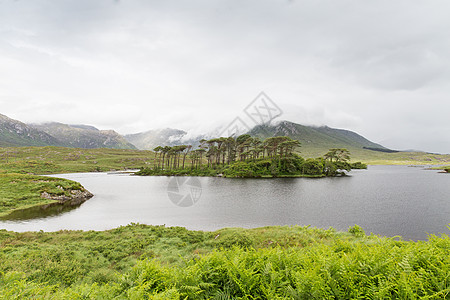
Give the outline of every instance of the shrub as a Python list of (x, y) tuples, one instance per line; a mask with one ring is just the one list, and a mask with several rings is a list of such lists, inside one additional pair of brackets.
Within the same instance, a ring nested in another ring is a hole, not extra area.
[(307, 159), (301, 166), (302, 172), (302, 174), (309, 175), (321, 175), (323, 172), (324, 167), (323, 163), (319, 160), (309, 158), (311, 159)]
[(365, 236), (365, 231), (359, 226), (355, 224), (354, 226), (349, 227), (348, 232), (352, 234), (357, 237), (360, 237)]
[(350, 165), (352, 170), (353, 169), (367, 169), (367, 164), (361, 163), (363, 162), (354, 162), (356, 163), (351, 163)]
[(234, 246), (238, 246), (247, 248), (248, 247), (252, 247), (254, 243), (250, 236), (243, 231), (236, 229), (231, 232), (227, 231), (219, 233), (215, 240), (216, 244), (220, 247), (226, 248), (230, 248)]
[(234, 163), (224, 170), (224, 173), (223, 173), (225, 177), (239, 177), (243, 178), (254, 177), (260, 177), (261, 175), (258, 171), (256, 164), (252, 162), (249, 163), (240, 161)]

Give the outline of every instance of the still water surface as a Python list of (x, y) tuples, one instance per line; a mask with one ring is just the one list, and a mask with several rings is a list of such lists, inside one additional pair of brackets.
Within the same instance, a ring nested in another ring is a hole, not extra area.
[[(87, 230), (105, 230), (133, 222), (157, 225), (178, 226), (201, 230), (213, 230), (225, 227), (257, 227), (271, 225), (310, 225), (324, 228), (333, 227), (339, 230), (345, 230), (355, 224), (362, 226), (366, 232), (390, 236), (402, 235), (404, 239), (426, 239), (428, 233), (449, 233), (447, 226), (450, 222), (450, 175), (417, 167), (393, 166), (370, 166), (368, 170), (354, 170), (349, 177), (312, 179), (303, 178), (253, 179), (198, 178), (201, 185), (201, 195), (197, 203), (189, 207), (179, 207), (169, 199), (167, 189), (171, 177), (145, 177), (100, 173), (66, 174), (57, 176), (77, 181), (94, 194), (93, 198), (77, 207), (58, 207), (45, 212), (39, 209), (14, 216), (15, 220), (0, 221), (0, 228), (17, 231), (54, 231), (62, 229)], [(183, 194), (191, 192), (185, 184), (179, 193)]]

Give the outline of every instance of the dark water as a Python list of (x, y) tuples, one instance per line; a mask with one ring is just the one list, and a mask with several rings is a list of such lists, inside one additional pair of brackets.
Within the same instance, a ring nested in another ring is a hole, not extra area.
[[(362, 226), (366, 232), (390, 236), (400, 235), (407, 239), (426, 239), (428, 233), (449, 233), (447, 226), (450, 222), (450, 174), (443, 174), (416, 167), (394, 166), (372, 166), (367, 170), (353, 170), (350, 177), (311, 179), (302, 178), (284, 179), (246, 179), (198, 178), (201, 189), (195, 183), (183, 182), (186, 178), (179, 178), (181, 186), (179, 192), (180, 196), (189, 195), (185, 200), (197, 202), (189, 207), (181, 207), (174, 204), (169, 198), (168, 187), (171, 177), (143, 177), (101, 173), (57, 175), (57, 176), (78, 181), (96, 196), (76, 208), (65, 208), (56, 213), (42, 214), (42, 218), (26, 219), (36, 216), (36, 212), (27, 216), (15, 216), (15, 220), (0, 221), (0, 228), (17, 231), (53, 231), (64, 229), (103, 230), (131, 223), (162, 224), (169, 226), (183, 226), (191, 229), (212, 230), (224, 227), (256, 227), (270, 225), (310, 225), (324, 228), (333, 227), (339, 230), (345, 230), (355, 224)], [(173, 197), (174, 189), (173, 184), (169, 189)]]

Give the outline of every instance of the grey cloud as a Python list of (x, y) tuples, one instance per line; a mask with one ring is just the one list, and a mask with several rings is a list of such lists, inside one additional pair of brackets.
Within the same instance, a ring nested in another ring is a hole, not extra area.
[[(450, 5), (447, 1), (398, 1), (314, 0), (280, 1), (261, 0), (129, 1), (46, 0), (26, 1), (2, 0), (0, 4), (0, 113), (20, 116), (24, 121), (38, 119), (69, 120), (74, 123), (86, 122), (101, 127), (109, 126), (125, 133), (159, 127), (206, 130), (237, 115), (262, 89), (275, 100), (287, 106), (286, 117), (296, 122), (341, 127), (359, 131), (375, 141), (388, 140), (393, 133), (392, 126), (397, 126), (396, 135), (408, 137), (405, 141), (391, 144), (397, 148), (408, 148), (419, 125), (424, 129), (414, 140), (415, 146), (449, 153), (448, 137), (428, 137), (427, 130), (443, 133), (439, 128), (448, 128), (445, 113), (450, 110), (448, 102), (450, 69), (450, 47), (448, 10)], [(22, 108), (34, 103), (41, 103), (38, 116), (29, 109), (20, 109), (8, 103), (17, 103)], [(96, 119), (96, 110), (101, 110), (101, 116)], [(70, 103), (72, 110), (64, 109)]]

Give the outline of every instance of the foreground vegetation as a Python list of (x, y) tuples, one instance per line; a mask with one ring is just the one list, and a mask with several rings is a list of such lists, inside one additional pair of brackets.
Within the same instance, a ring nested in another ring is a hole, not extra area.
[(350, 228), (348, 233), (304, 227), (269, 227), (253, 229), (228, 228), (213, 232), (189, 231), (180, 227), (170, 228), (135, 224), (102, 232), (62, 231), (52, 233), (36, 232), (19, 233), (0, 231), (0, 297), (7, 299), (38, 298), (53, 299), (289, 299), (447, 299), (450, 294), (450, 239), (447, 235), (431, 236), (427, 242), (404, 241), (374, 236), (366, 236), (361, 228), (356, 226)]
[(83, 187), (77, 182), (64, 179), (32, 175), (16, 174), (6, 173), (8, 174), (0, 174), (0, 217), (8, 214), (15, 210), (57, 202), (57, 201), (48, 197), (42, 197), (43, 193), (45, 193), (49, 196), (65, 196), (69, 197), (73, 195), (73, 191), (85, 191)]

